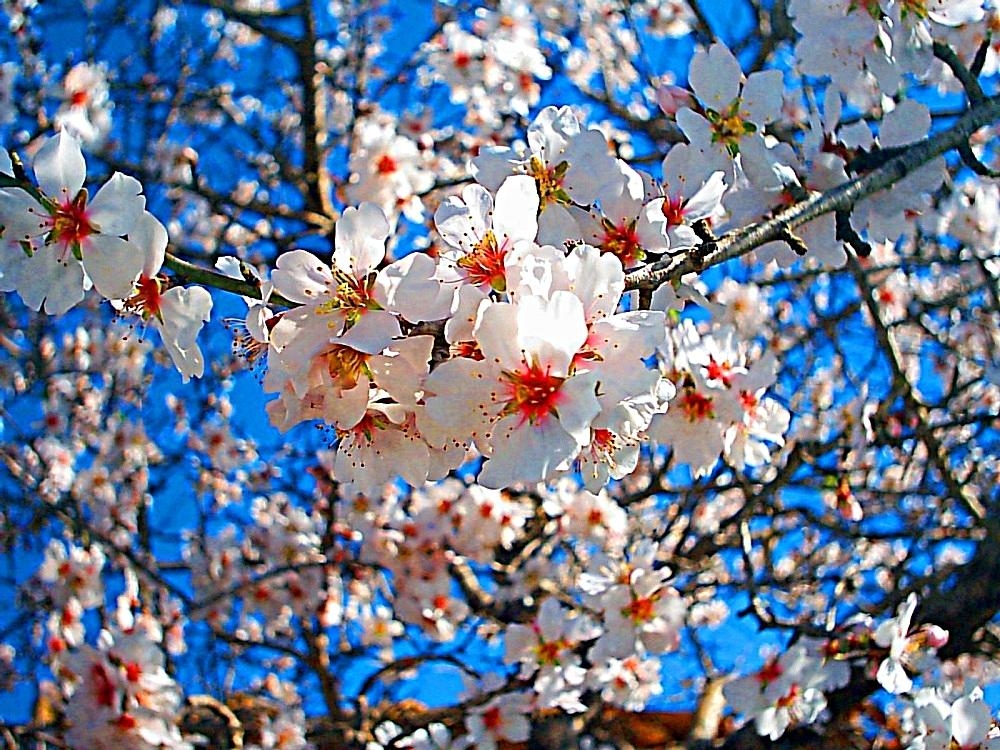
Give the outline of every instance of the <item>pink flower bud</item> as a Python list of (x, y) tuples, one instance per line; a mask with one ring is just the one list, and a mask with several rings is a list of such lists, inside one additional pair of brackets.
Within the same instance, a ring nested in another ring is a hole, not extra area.
[(948, 642), (949, 636), (949, 632), (939, 626), (930, 624), (923, 626), (922, 630), (924, 631), (927, 646), (934, 648), (939, 648), (943, 646)]
[(694, 101), (692, 93), (688, 89), (671, 84), (665, 84), (658, 87), (656, 93), (657, 102), (662, 111), (669, 116), (673, 117), (682, 107), (691, 107)]

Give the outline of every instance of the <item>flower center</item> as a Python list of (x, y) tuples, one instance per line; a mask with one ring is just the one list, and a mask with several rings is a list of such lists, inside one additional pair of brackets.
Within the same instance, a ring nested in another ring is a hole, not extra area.
[(543, 642), (539, 643), (536, 649), (536, 652), (539, 663), (544, 666), (553, 666), (558, 665), (560, 652), (569, 645), (564, 640), (554, 640), (556, 641)]
[(745, 120), (743, 114), (740, 110), (741, 102), (738, 97), (725, 109), (721, 113), (710, 109), (706, 113), (712, 128), (712, 142), (722, 143), (730, 154), (735, 157), (739, 152), (739, 142), (743, 137), (757, 131), (756, 125)]
[(484, 356), (478, 344), (475, 340), (466, 340), (453, 343), (449, 348), (451, 358), (462, 357), (478, 361), (484, 360)]
[(731, 385), (732, 375), (730, 363), (728, 361), (718, 362), (714, 357), (710, 357), (709, 362), (705, 369), (708, 379), (721, 381), (727, 387)]
[(78, 253), (82, 242), (97, 230), (89, 221), (86, 207), (87, 195), (82, 189), (79, 194), (73, 200), (65, 202), (57, 207), (55, 211), (48, 219), (51, 229), (47, 239), (47, 244), (58, 243), (65, 250), (71, 249)]
[(622, 614), (628, 617), (635, 623), (639, 623), (648, 622), (654, 618), (655, 614), (655, 600), (651, 597), (642, 597), (634, 600), (624, 609)]
[(668, 227), (680, 226), (685, 223), (684, 202), (683, 196), (666, 196), (662, 205), (661, 210), (667, 221)]
[(712, 398), (703, 394), (692, 388), (688, 388), (680, 400), (680, 404), (681, 408), (690, 423), (712, 418), (714, 414), (713, 409), (713, 402)]
[(645, 253), (641, 245), (636, 228), (636, 221), (624, 222), (620, 225), (616, 225), (606, 218), (602, 218), (602, 224), (605, 235), (600, 247), (603, 252), (611, 253), (620, 259), (624, 268), (642, 261), (645, 257)]
[(795, 703), (800, 696), (801, 690), (797, 683), (793, 683), (790, 687), (787, 693), (776, 701), (776, 708), (787, 708)]
[(502, 717), (500, 709), (498, 706), (494, 706), (483, 712), (482, 717), (484, 727), (492, 732), (494, 732), (502, 727)]
[(337, 429), (338, 436), (342, 439), (349, 437), (354, 439), (355, 444), (360, 445), (363, 441), (369, 445), (374, 442), (376, 431), (386, 429), (389, 423), (384, 414), (376, 411), (368, 411), (362, 419), (351, 428), (344, 430)]
[(398, 165), (395, 159), (388, 154), (383, 154), (377, 159), (375, 164), (376, 170), (380, 175), (389, 175), (397, 171)]
[(333, 381), (337, 383), (345, 390), (350, 390), (356, 386), (360, 377), (368, 374), (367, 360), (369, 355), (346, 346), (338, 345), (333, 345), (326, 355), (328, 371)]
[(784, 670), (780, 663), (776, 659), (772, 659), (759, 670), (754, 678), (765, 687), (775, 681), (783, 674)]
[(345, 316), (345, 328), (349, 328), (356, 324), (368, 309), (378, 309), (378, 305), (373, 298), (372, 291), (375, 275), (371, 274), (369, 279), (359, 279), (345, 271), (335, 268), (333, 272), (336, 286), (332, 291), (332, 295), (317, 307), (318, 314), (327, 314), (337, 311), (343, 312)]
[(567, 204), (571, 203), (571, 198), (564, 188), (563, 183), (569, 164), (564, 161), (553, 167), (549, 167), (538, 156), (532, 156), (529, 162), (527, 170), (529, 175), (535, 179), (540, 201), (540, 211), (549, 203), (560, 203)]
[(143, 274), (136, 283), (136, 287), (132, 296), (125, 303), (124, 308), (138, 315), (145, 321), (154, 316), (162, 322), (161, 304), (162, 300), (162, 291), (166, 280), (161, 277), (149, 277)]
[(506, 404), (503, 414), (519, 413), (524, 421), (536, 424), (542, 421), (555, 412), (560, 398), (560, 388), (565, 379), (551, 375), (547, 369), (543, 371), (538, 364), (533, 363), (520, 372), (506, 372), (502, 373), (507, 393)]
[(506, 290), (506, 282), (504, 262), (507, 252), (507, 240), (500, 247), (492, 230), (487, 232), (475, 246), (471, 252), (465, 255), (456, 262), (458, 266), (466, 270), (468, 280), (471, 284), (478, 285), (487, 284), (498, 293)]
[(591, 445), (602, 451), (611, 451), (616, 445), (615, 433), (608, 429), (599, 428), (592, 431)]
[(126, 662), (124, 665), (126, 679), (130, 682), (137, 683), (142, 675), (143, 670), (140, 664), (136, 662)]

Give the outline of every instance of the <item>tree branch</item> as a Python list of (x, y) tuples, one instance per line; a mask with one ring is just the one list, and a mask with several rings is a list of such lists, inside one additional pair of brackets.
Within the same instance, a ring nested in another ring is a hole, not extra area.
[(626, 275), (626, 290), (632, 290), (656, 287), (665, 282), (679, 279), (686, 275), (740, 257), (769, 242), (781, 239), (783, 234), (827, 213), (849, 210), (860, 200), (891, 186), (921, 166), (948, 152), (959, 148), (979, 129), (1000, 119), (1000, 97), (991, 97), (969, 109), (954, 126), (908, 147), (904, 152), (864, 175), (781, 211), (772, 218), (726, 234), (715, 241), (696, 246), (687, 253), (668, 257)]

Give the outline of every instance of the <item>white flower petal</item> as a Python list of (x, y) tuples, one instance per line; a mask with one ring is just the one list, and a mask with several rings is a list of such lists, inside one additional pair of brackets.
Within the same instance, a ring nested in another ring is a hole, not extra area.
[(145, 259), (143, 253), (121, 238), (110, 235), (93, 235), (88, 237), (83, 247), (83, 265), (96, 290), (107, 299), (125, 299), (131, 294), (135, 280), (141, 273)]
[(735, 57), (725, 45), (716, 42), (707, 50), (699, 50), (692, 59), (689, 71), (689, 84), (702, 103), (709, 108), (719, 111), (730, 104), (739, 95), (742, 72), (739, 64)]
[(340, 269), (351, 272), (359, 278), (375, 268), (385, 256), (385, 242), (390, 232), (389, 222), (380, 208), (373, 203), (363, 202), (356, 208), (348, 207), (337, 222), (335, 233), (335, 250), (333, 256), (334, 264)]
[(182, 375), (185, 383), (192, 377), (201, 377), (204, 372), (204, 359), (196, 340), (203, 324), (209, 320), (213, 302), (210, 293), (202, 287), (175, 287), (166, 291), (161, 298), (161, 314), (164, 321), (154, 318), (154, 324), (159, 331), (164, 344), (175, 366)]
[(538, 228), (536, 219), (539, 203), (539, 198), (534, 179), (526, 175), (507, 177), (497, 192), (493, 210), (492, 223), (497, 241), (502, 243), (504, 237), (508, 237), (511, 243), (521, 240), (535, 240)]
[(86, 165), (78, 140), (65, 132), (60, 132), (44, 144), (35, 156), (33, 167), (39, 186), (44, 193), (59, 201), (73, 199), (82, 187), (86, 176)]

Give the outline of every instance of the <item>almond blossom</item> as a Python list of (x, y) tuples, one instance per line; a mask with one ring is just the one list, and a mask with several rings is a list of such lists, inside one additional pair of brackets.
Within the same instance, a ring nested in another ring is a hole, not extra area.
[[(867, 231), (872, 241), (895, 240), (914, 231), (914, 224), (909, 218), (923, 211), (929, 200), (929, 195), (941, 185), (945, 175), (944, 158), (937, 158), (910, 173), (890, 190), (878, 192), (858, 204), (851, 218), (852, 224)], [(881, 148), (888, 149), (921, 140), (927, 136), (931, 128), (931, 115), (926, 105), (908, 98), (884, 117), (878, 131), (878, 143)]]
[(947, 750), (956, 746), (962, 750), (993, 750), (1000, 747), (1000, 735), (993, 726), (991, 707), (987, 704), (979, 687), (972, 690), (950, 703), (938, 694), (938, 690), (926, 689), (914, 696), (915, 712), (919, 732), (907, 746), (908, 750)]
[(592, 672), (594, 688), (600, 690), (602, 699), (612, 704), (621, 706), (628, 711), (641, 711), (653, 697), (663, 692), (661, 681), (661, 662), (654, 658), (643, 658), (637, 655), (633, 655), (623, 658), (611, 658), (602, 666)]
[(166, 229), (150, 212), (144, 212), (130, 238), (130, 244), (144, 256), (144, 263), (133, 292), (124, 299), (112, 302), (121, 312), (135, 314), (156, 329), (174, 364), (185, 383), (192, 377), (201, 377), (204, 373), (204, 358), (196, 339), (204, 324), (209, 321), (213, 302), (210, 293), (201, 286), (186, 287), (171, 286), (165, 277), (160, 275), (167, 243)]
[[(299, 421), (316, 416), (307, 397), (318, 387), (333, 388), (331, 395), (338, 399), (350, 391), (355, 396), (342, 404), (346, 407), (331, 412), (329, 421), (345, 428), (352, 427), (361, 419), (368, 402), (369, 380), (365, 372), (366, 358), (379, 353), (402, 332), (397, 317), (385, 309), (388, 283), (375, 269), (385, 256), (385, 241), (389, 233), (389, 224), (381, 210), (373, 204), (366, 203), (357, 208), (347, 208), (337, 225), (332, 267), (305, 250), (294, 250), (279, 256), (272, 277), (274, 291), (298, 305), (283, 312), (268, 324), (269, 366), (264, 385), (267, 390), (282, 393), (281, 405), (270, 407), (278, 423), (286, 427)], [(329, 402), (324, 399), (315, 405), (321, 409)]]
[(507, 693), (499, 696), (476, 708), (466, 716), (465, 723), (469, 740), (483, 750), (494, 750), (498, 747), (497, 740), (504, 740), (511, 742), (523, 742), (529, 739), (531, 727), (528, 715), (531, 709), (531, 704), (526, 695), (517, 693)]
[(633, 267), (646, 258), (647, 253), (658, 255), (667, 251), (669, 244), (666, 234), (668, 222), (661, 198), (646, 199), (647, 188), (643, 176), (619, 159), (618, 166), (622, 178), (603, 186), (597, 198), (601, 209), (588, 212), (578, 209), (571, 208), (571, 213), (577, 220), (580, 235), (585, 242), (617, 257), (625, 268)]
[(880, 4), (884, 13), (882, 24), (887, 27), (894, 59), (903, 69), (919, 76), (925, 76), (933, 61), (932, 47), (935, 34), (940, 36), (945, 27), (956, 27), (981, 21), (985, 14), (982, 0), (935, 0), (931, 3), (915, 3), (911, 0), (884, 0)]
[(429, 170), (430, 163), (427, 152), (419, 148), (416, 142), (404, 135), (397, 133), (391, 119), (372, 116), (360, 120), (357, 125), (358, 148), (352, 153), (348, 167), (351, 172), (351, 179), (347, 189), (348, 199), (352, 204), (373, 203), (382, 209), (394, 226), (400, 212), (413, 221), (422, 220), (423, 208), (420, 194), (430, 189), (434, 182), (434, 174)]
[(766, 124), (778, 118), (780, 112), (782, 84), (781, 72), (772, 70), (753, 73), (744, 80), (738, 61), (724, 45), (716, 43), (707, 50), (699, 50), (691, 61), (689, 76), (690, 85), (701, 106), (701, 113), (686, 107), (677, 112), (677, 122), (694, 148), (704, 155), (710, 171), (720, 170), (732, 174), (732, 159), (739, 155), (741, 168), (751, 182), (763, 188), (780, 188), (780, 181), (775, 170), (775, 161), (764, 142), (763, 129)]
[(828, 704), (822, 690), (840, 686), (847, 681), (841, 679), (830, 682), (824, 673), (824, 663), (810, 654), (805, 645), (797, 644), (787, 649), (779, 656), (771, 659), (755, 674), (740, 678), (726, 685), (724, 692), (734, 709), (748, 717), (753, 717), (758, 734), (777, 740), (791, 726), (797, 724), (809, 724), (815, 721)]
[(104, 586), (101, 574), (106, 560), (104, 552), (100, 546), (94, 545), (86, 549), (71, 544), (68, 548), (62, 543), (53, 539), (46, 548), (44, 561), (38, 572), (40, 579), (50, 585), (53, 598), (56, 606), (64, 606), (70, 598), (76, 599), (83, 608), (88, 609), (100, 606), (104, 600)]
[(724, 445), (724, 434), (731, 424), (741, 417), (741, 409), (736, 398), (727, 388), (712, 388), (698, 371), (685, 372), (676, 384), (676, 395), (670, 408), (665, 413), (655, 415), (648, 429), (648, 437), (664, 445), (668, 445), (672, 448), (675, 461), (690, 465), (695, 475), (703, 475), (714, 465)]
[(82, 299), (84, 290), (91, 284), (107, 299), (121, 299), (127, 297), (142, 268), (143, 256), (124, 237), (135, 231), (146, 205), (141, 186), (134, 178), (116, 172), (90, 201), (83, 187), (86, 176), (86, 164), (77, 140), (63, 131), (46, 142), (34, 157), (33, 168), (39, 189), (37, 195), (20, 188), (0, 188), (0, 222), (4, 227), (4, 252), (0, 259), (0, 274), (29, 306), (37, 310), (43, 306), (48, 314), (62, 314)]
[(720, 219), (724, 212), (722, 198), (727, 188), (724, 170), (717, 170), (710, 172), (699, 151), (690, 145), (682, 143), (672, 147), (662, 162), (662, 183), (653, 186), (654, 194), (662, 192), (664, 200), (659, 205), (665, 220), (670, 245), (677, 247), (692, 247), (702, 242), (693, 229), (694, 224), (700, 221), (710, 222)]
[(111, 129), (111, 113), (114, 106), (109, 97), (107, 71), (104, 66), (81, 62), (71, 68), (62, 80), (63, 101), (55, 115), (55, 125), (60, 129), (68, 131), (80, 140), (82, 144), (91, 149), (99, 148), (105, 141)]
[(577, 645), (598, 636), (601, 629), (585, 616), (580, 616), (565, 608), (555, 598), (546, 598), (541, 604), (535, 621), (530, 625), (512, 624), (505, 635), (505, 663), (519, 665), (522, 679), (534, 677), (533, 685), (540, 706), (558, 706), (570, 712), (583, 710), (583, 704), (579, 701), (587, 671), (580, 665), (580, 657), (574, 652)]
[(174, 720), (181, 703), (179, 686), (165, 673), (163, 655), (153, 635), (142, 629), (131, 633), (113, 635), (107, 631), (103, 631), (97, 648), (82, 646), (67, 657), (64, 667), (68, 693), (66, 712), (71, 725), (65, 737), (71, 747), (85, 747), (97, 750), (155, 750), (164, 748), (190, 750), (193, 746), (182, 739)]
[(789, 412), (773, 400), (764, 396), (765, 391), (774, 381), (775, 365), (771, 355), (765, 355), (750, 370), (746, 366), (746, 344), (737, 340), (735, 329), (729, 326), (721, 326), (708, 335), (702, 335), (690, 320), (686, 320), (668, 338), (662, 356), (669, 369), (667, 374), (676, 388), (676, 394), (665, 414), (655, 414), (647, 432), (651, 438), (672, 448), (675, 461), (689, 464), (696, 476), (707, 473), (721, 452), (738, 468), (764, 464), (771, 455), (765, 441), (782, 445), (790, 420)]
[(516, 480), (537, 481), (552, 476), (556, 470), (573, 459), (590, 438), (589, 424), (601, 409), (594, 394), (597, 382), (593, 373), (574, 372), (571, 364), (588, 336), (582, 301), (570, 292), (556, 291), (548, 299), (530, 294), (515, 303), (482, 303), (476, 325), (476, 338), (484, 360), (452, 359), (434, 370), (426, 382), (428, 416), (474, 441), (478, 449), (488, 458), (478, 479), (486, 487), (506, 486)]
[(678, 646), (687, 608), (677, 593), (667, 582), (673, 575), (669, 568), (657, 566), (658, 544), (644, 540), (629, 550), (627, 559), (607, 562), (595, 573), (584, 573), (579, 584), (587, 594), (594, 608), (602, 614), (604, 631), (587, 656), (593, 661), (599, 663), (611, 658), (624, 658), (631, 654), (648, 655), (664, 653), (675, 650)]
[(908, 670), (916, 667), (920, 658), (927, 655), (924, 649), (941, 647), (948, 641), (948, 632), (936, 626), (927, 625), (911, 633), (911, 620), (917, 606), (918, 600), (915, 593), (911, 593), (903, 604), (898, 608), (897, 616), (882, 623), (875, 631), (874, 639), (877, 645), (889, 649), (889, 653), (879, 664), (875, 679), (890, 693), (909, 692), (914, 685)]
[(569, 107), (546, 107), (536, 117), (528, 129), (527, 136), (529, 152), (525, 155), (517, 154), (507, 147), (498, 147), (483, 152), (473, 160), (474, 173), (478, 182), (488, 189), (497, 189), (510, 174), (526, 174), (534, 178), (540, 202), (538, 242), (558, 244), (575, 233), (575, 222), (566, 207), (571, 204), (588, 205), (596, 199), (603, 185), (616, 178), (615, 162), (608, 153), (606, 139), (597, 129), (583, 130), (577, 117)]
[(739, 392), (739, 399), (744, 412), (744, 419), (729, 427), (725, 434), (723, 453), (735, 468), (742, 470), (746, 466), (765, 466), (771, 459), (769, 444), (784, 445), (784, 435), (788, 430), (791, 417), (787, 409), (773, 399), (765, 397), (766, 389), (774, 385), (778, 363), (769, 351), (744, 374), (739, 372), (733, 376), (732, 387)]
[[(427, 60), (437, 78), (448, 86), (450, 102), (464, 104), (486, 94), (484, 90), (499, 85), (501, 78), (499, 67), (486, 42), (477, 35), (467, 32), (454, 22), (448, 22), (443, 27), (440, 34), (427, 46)], [(470, 106), (470, 113), (475, 110)]]
[(506, 287), (505, 266), (506, 256), (520, 240), (534, 241), (537, 231), (536, 213), (540, 204), (534, 181), (526, 175), (507, 177), (497, 190), (495, 200), (484, 187), (474, 184), (463, 189), (462, 198), (452, 197), (440, 205), (434, 216), (436, 228), (444, 240), (453, 249), (441, 254), (442, 272), (448, 277), (455, 276), (486, 291), (492, 289), (502, 292)]

